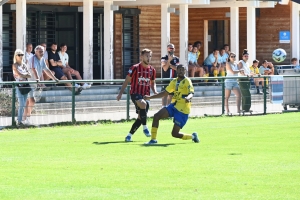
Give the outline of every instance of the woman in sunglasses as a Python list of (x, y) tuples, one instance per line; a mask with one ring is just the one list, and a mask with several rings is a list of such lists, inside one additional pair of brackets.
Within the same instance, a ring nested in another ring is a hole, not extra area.
[[(237, 112), (240, 113), (240, 108), (241, 96), (240, 89), (238, 84), (237, 79), (229, 78), (225, 80), (225, 101), (226, 113), (227, 115), (231, 115), (231, 114), (229, 110), (229, 106), (228, 101), (230, 97), (232, 91), (236, 96)], [(226, 77), (236, 77), (240, 71), (236, 62), (236, 57), (235, 53), (231, 52), (227, 60), (226, 67), (226, 71), (227, 73)]]
[(247, 78), (240, 78), (239, 80), (239, 84), (241, 92), (242, 100), (242, 109), (243, 113), (246, 112), (252, 112), (252, 110), (250, 110), (251, 104), (250, 82), (250, 81), (249, 77), (253, 77), (253, 74), (250, 69), (248, 61), (249, 55), (248, 50), (246, 49), (244, 49), (242, 56), (242, 60), (240, 60), (238, 66), (240, 71), (239, 76), (247, 76)]
[[(31, 75), (27, 68), (25, 63), (23, 61), (24, 53), (21, 49), (17, 49), (14, 54), (12, 69), (13, 71), (13, 75), (16, 81), (22, 82), (23, 81), (27, 81), (27, 78), (31, 78)], [(25, 84), (19, 84), (16, 88), (16, 92), (19, 104), (18, 113), (18, 125), (22, 125), (25, 119), (24, 118), (22, 119), (23, 114), (26, 103), (27, 98), (29, 90), (28, 91), (27, 93), (22, 92), (22, 87), (30, 87), (29, 85), (25, 86)]]

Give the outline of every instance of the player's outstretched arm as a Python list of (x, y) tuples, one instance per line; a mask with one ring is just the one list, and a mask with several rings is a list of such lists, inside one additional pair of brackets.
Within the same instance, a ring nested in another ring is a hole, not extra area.
[(168, 95), (169, 93), (167, 91), (163, 91), (157, 94), (151, 95), (153, 96), (145, 95), (144, 98), (146, 100), (148, 100), (156, 98), (161, 98)]
[(151, 88), (154, 94), (158, 94), (156, 86), (156, 83), (154, 79), (152, 82), (151, 80)]
[(191, 93), (186, 97), (185, 96), (186, 102), (190, 102), (193, 97), (193, 95), (195, 94)]
[(119, 101), (121, 98), (124, 91), (126, 87), (131, 81), (131, 77), (128, 75), (127, 75), (125, 80), (124, 83), (123, 83), (121, 88), (117, 97), (117, 101)]

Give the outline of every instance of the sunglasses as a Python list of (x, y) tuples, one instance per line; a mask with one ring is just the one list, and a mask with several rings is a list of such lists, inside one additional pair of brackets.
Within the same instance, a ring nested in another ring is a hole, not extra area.
[(20, 56), (24, 56), (24, 54), (17, 54), (17, 56), (22, 57)]
[(236, 58), (236, 56), (229, 56), (232, 58)]

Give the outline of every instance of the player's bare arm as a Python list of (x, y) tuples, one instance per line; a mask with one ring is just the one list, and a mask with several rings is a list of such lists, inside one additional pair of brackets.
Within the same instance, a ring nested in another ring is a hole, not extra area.
[(190, 102), (193, 97), (193, 95), (195, 94), (191, 93), (186, 97), (185, 96), (186, 102)]
[(119, 101), (121, 98), (124, 91), (127, 86), (131, 81), (131, 77), (128, 75), (127, 75), (125, 80), (124, 83), (123, 83), (121, 88), (117, 97), (117, 101)]
[(156, 86), (156, 84), (155, 80), (151, 80), (150, 85), (151, 83), (151, 88), (154, 94), (158, 94)]
[(144, 98), (146, 100), (148, 100), (156, 98), (161, 98), (170, 94), (168, 92), (164, 90), (164, 91), (161, 92), (157, 94), (151, 95), (153, 96), (145, 95)]

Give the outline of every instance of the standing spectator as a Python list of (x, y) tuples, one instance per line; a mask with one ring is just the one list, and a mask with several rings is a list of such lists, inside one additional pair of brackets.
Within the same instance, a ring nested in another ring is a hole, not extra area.
[(203, 68), (199, 66), (197, 59), (197, 54), (198, 50), (197, 46), (194, 45), (193, 47), (193, 51), (188, 53), (188, 69), (190, 76), (191, 77), (195, 77), (195, 75), (198, 71), (199, 73), (199, 77), (203, 77), (204, 72)]
[(129, 70), (124, 83), (123, 84), (117, 97), (118, 102), (121, 98), (123, 93), (128, 84), (130, 83), (131, 87), (130, 91), (131, 99), (134, 104), (136, 108), (136, 112), (138, 115), (138, 117), (132, 126), (128, 134), (125, 138), (125, 142), (132, 142), (132, 136), (141, 125), (143, 125), (143, 131), (146, 136), (150, 137), (151, 135), (146, 124), (147, 122), (147, 114), (149, 107), (149, 101), (146, 101), (143, 99), (145, 95), (150, 95), (150, 87), (155, 94), (157, 94), (155, 79), (156, 79), (156, 69), (149, 64), (151, 60), (152, 55), (152, 51), (148, 49), (143, 49), (141, 52), (141, 62), (132, 66)]
[[(175, 48), (174, 44), (171, 44), (171, 43), (167, 45), (167, 50), (168, 54), (162, 57), (161, 58), (162, 76), (162, 78), (176, 78), (177, 76), (176, 69), (176, 65), (179, 64), (179, 59), (178, 57), (174, 55), (175, 49)], [(164, 107), (170, 104), (172, 97), (173, 94), (172, 93), (167, 96), (164, 96), (162, 99), (162, 107)], [(163, 81), (162, 91), (163, 91), (170, 81)]]
[[(60, 80), (68, 80), (66, 76), (64, 74), (62, 70), (63, 66), (62, 61), (61, 61), (59, 56), (57, 52), (56, 53), (57, 48), (57, 44), (56, 43), (52, 43), (51, 47), (51, 51), (49, 51), (49, 55), (48, 60), (50, 67), (51, 70), (55, 72), (55, 77)], [(76, 90), (75, 94), (77, 95), (81, 92), (83, 88), (81, 87), (77, 87)], [(70, 91), (72, 91), (72, 85), (69, 83), (65, 83), (65, 84)]]
[[(31, 81), (35, 81), (39, 82), (43, 76), (43, 72), (52, 79), (56, 81), (56, 83), (60, 81), (54, 76), (46, 65), (46, 64), (45, 60), (43, 56), (44, 52), (44, 48), (42, 46), (38, 45), (35, 49), (35, 55), (31, 57), (28, 61), (27, 65), (27, 69), (31, 72), (32, 76), (27, 80)], [(23, 118), (25, 119), (25, 124), (30, 124), (30, 118), (32, 110), (35, 104), (34, 94), (33, 94), (36, 89), (37, 89), (37, 85), (32, 83), (31, 88), (32, 88), (29, 94), (26, 104), (26, 106)], [(38, 87), (41, 87), (41, 84), (38, 84)]]
[[(62, 69), (63, 73), (66, 75), (69, 80), (72, 80), (72, 75), (75, 75), (77, 80), (82, 80), (82, 78), (80, 74), (77, 70), (75, 70), (69, 66), (69, 57), (67, 53), (66, 54), (67, 49), (67, 45), (64, 43), (63, 42), (60, 46), (60, 51), (58, 52), (60, 59), (62, 63), (63, 68)], [(92, 86), (86, 83), (81, 83), (82, 88), (85, 89), (89, 88)], [(79, 86), (76, 82), (75, 87), (77, 87), (78, 89)]]
[(145, 95), (144, 99), (149, 100), (155, 98), (160, 98), (167, 95), (171, 92), (175, 92), (173, 97), (172, 102), (168, 107), (163, 108), (154, 115), (151, 132), (151, 140), (147, 144), (152, 145), (157, 143), (156, 137), (160, 119), (168, 118), (169, 117), (173, 117), (173, 123), (174, 123), (172, 131), (172, 136), (183, 140), (191, 140), (198, 144), (200, 141), (196, 132), (191, 134), (187, 134), (180, 132), (180, 131), (186, 123), (188, 119), (191, 108), (191, 100), (193, 96), (194, 92), (194, 88), (190, 79), (185, 76), (185, 68), (183, 65), (179, 64), (177, 68), (178, 75), (176, 79), (173, 79), (167, 87), (165, 91), (160, 92), (159, 94), (155, 94), (151, 96)]
[[(240, 89), (238, 84), (237, 79), (226, 79), (225, 82), (225, 103), (226, 111), (227, 115), (231, 115), (230, 111), (229, 110), (229, 104), (228, 102), (232, 91), (236, 96), (237, 112), (240, 113), (240, 109), (241, 95)], [(228, 61), (226, 64), (226, 69), (227, 73), (226, 77), (235, 77), (238, 75), (239, 71), (236, 61), (236, 57), (235, 53), (231, 52), (229, 56)]]
[[(26, 79), (31, 77), (31, 75), (27, 68), (25, 63), (23, 61), (24, 52), (20, 49), (17, 49), (14, 54), (12, 69), (13, 71), (13, 75), (16, 81), (21, 81), (19, 82), (26, 81), (28, 80)], [(16, 87), (16, 93), (18, 100), (19, 104), (17, 122), (18, 120), (17, 125), (21, 125), (24, 124), (24, 118), (22, 118), (26, 104), (28, 93), (23, 93), (22, 95), (21, 89), (22, 85), (24, 88), (25, 84), (20, 84), (20, 85)], [(31, 87), (28, 85), (27, 83), (28, 87)]]
[(28, 61), (33, 55), (32, 53), (33, 47), (31, 43), (27, 43), (26, 45), (25, 60), (26, 65)]
[(253, 112), (250, 110), (251, 106), (251, 99), (250, 86), (250, 82), (249, 77), (253, 77), (253, 75), (250, 70), (249, 63), (247, 62), (249, 57), (249, 54), (247, 49), (244, 49), (243, 53), (242, 54), (242, 60), (239, 61), (238, 66), (240, 71), (239, 75), (242, 76), (247, 76), (247, 78), (239, 78), (239, 84), (241, 92), (242, 98), (242, 108), (243, 112)]

